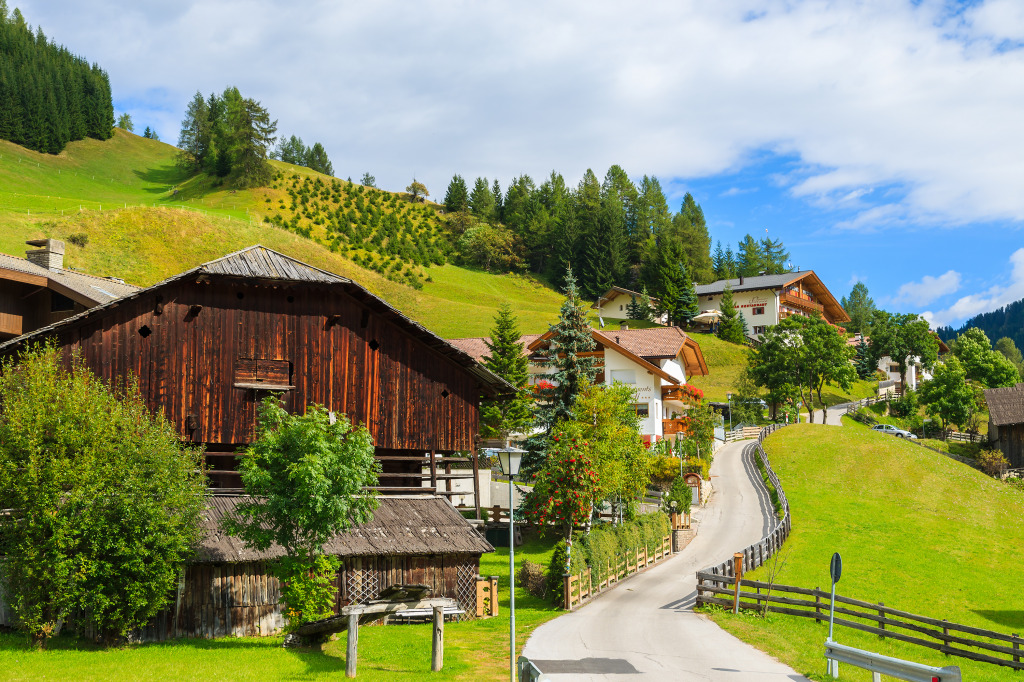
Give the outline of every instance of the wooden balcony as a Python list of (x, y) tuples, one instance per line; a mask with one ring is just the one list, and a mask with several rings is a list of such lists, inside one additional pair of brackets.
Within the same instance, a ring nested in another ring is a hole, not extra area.
[(662, 422), (663, 430), (663, 434), (665, 437), (681, 433), (685, 433), (686, 425), (685, 420), (681, 419), (663, 419)]
[(824, 306), (816, 302), (810, 300), (805, 296), (801, 296), (796, 294), (784, 292), (780, 294), (780, 303), (786, 305), (803, 310), (810, 311), (814, 311), (824, 314)]
[(680, 401), (680, 402), (685, 400), (684, 394), (680, 386), (663, 386), (661, 389), (662, 400)]

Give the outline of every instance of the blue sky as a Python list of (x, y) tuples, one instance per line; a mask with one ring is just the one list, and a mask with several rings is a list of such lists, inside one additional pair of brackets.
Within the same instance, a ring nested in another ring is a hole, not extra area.
[(95, 0), (89, 3), (48, 0), (8, 0), (53, 39), (99, 63), (110, 73), (117, 110), (131, 113), (138, 130), (151, 125), (165, 141), (175, 142), (186, 103), (197, 89), (207, 94), (233, 84), (268, 108), (283, 134), (323, 143), (340, 177), (374, 174), (381, 187), (398, 191), (415, 176), (439, 197), (454, 173), (500, 179), (503, 186), (522, 172), (540, 180), (555, 168), (574, 184), (588, 167), (600, 175), (616, 162), (634, 176), (653, 175), (662, 180), (674, 208), (689, 190), (704, 207), (713, 240), (735, 243), (747, 233), (782, 238), (796, 266), (817, 271), (838, 297), (863, 280), (878, 304), (891, 310), (921, 312), (935, 324), (954, 324), (1024, 296), (1024, 134), (1024, 4), (1017, 0), (974, 2), (870, 0), (684, 0), (627, 4), (602, 0), (472, 2), (468, 0), (397, 2), (246, 0)]

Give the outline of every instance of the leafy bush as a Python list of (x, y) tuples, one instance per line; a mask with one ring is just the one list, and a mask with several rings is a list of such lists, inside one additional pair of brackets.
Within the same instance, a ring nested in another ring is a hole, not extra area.
[(547, 583), (543, 568), (540, 564), (528, 560), (523, 562), (517, 576), (517, 584), (525, 588), (529, 594), (541, 598), (544, 596), (547, 589)]
[(663, 506), (666, 513), (672, 513), (672, 502), (676, 503), (675, 511), (689, 515), (692, 503), (693, 491), (682, 476), (678, 476), (674, 481), (668, 493), (663, 499)]
[(995, 477), (999, 477), (1005, 474), (1008, 467), (1009, 463), (1000, 451), (994, 450), (981, 450), (977, 458), (982, 471), (991, 476)]
[(901, 418), (905, 418), (917, 414), (919, 407), (919, 398), (917, 392), (911, 390), (907, 390), (898, 398), (889, 401), (889, 414), (894, 417)]

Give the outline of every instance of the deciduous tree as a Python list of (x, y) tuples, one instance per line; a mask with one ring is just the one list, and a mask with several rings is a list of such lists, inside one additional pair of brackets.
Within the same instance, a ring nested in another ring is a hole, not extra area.
[(930, 330), (928, 322), (916, 314), (891, 314), (885, 311), (876, 310), (872, 320), (871, 331), (871, 343), (873, 359), (877, 362), (880, 357), (888, 356), (899, 368), (901, 385), (906, 386), (907, 361), (920, 362), (926, 369), (930, 369), (937, 360), (938, 350), (938, 339)]
[(928, 415), (939, 420), (944, 434), (949, 425), (954, 424), (962, 427), (968, 423), (975, 398), (974, 390), (968, 385), (966, 373), (962, 365), (956, 357), (949, 357), (942, 363), (936, 366), (931, 380), (924, 382), (920, 388), (920, 396)]

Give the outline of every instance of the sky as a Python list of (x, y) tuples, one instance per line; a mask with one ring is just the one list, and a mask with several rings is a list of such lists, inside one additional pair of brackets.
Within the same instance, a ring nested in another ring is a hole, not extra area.
[(415, 176), (440, 201), (452, 176), (497, 178), (503, 187), (525, 172), (539, 183), (555, 169), (574, 185), (589, 167), (600, 176), (614, 163), (634, 177), (657, 176), (675, 211), (687, 191), (702, 205), (713, 242), (735, 245), (747, 234), (783, 240), (794, 267), (815, 270), (838, 299), (862, 281), (880, 308), (924, 314), (934, 326), (959, 323), (1024, 296), (1024, 4), (1018, 0), (975, 2), (817, 1), (686, 1), (632, 3), (588, 1), (287, 2), (274, 0), (93, 0), (89, 3), (47, 0), (7, 0), (53, 40), (101, 65), (110, 75), (116, 112), (130, 112), (137, 132), (150, 125), (165, 142), (175, 143), (188, 99), (233, 85), (268, 108), (281, 133), (324, 144), (338, 177), (358, 179), (369, 171), (382, 189), (403, 190)]

